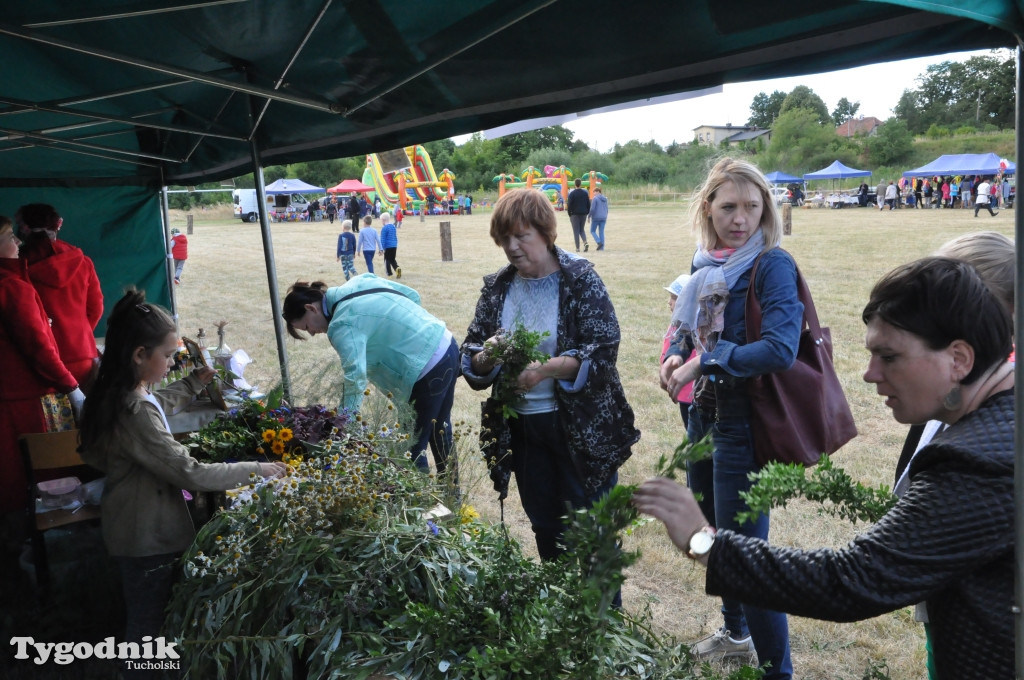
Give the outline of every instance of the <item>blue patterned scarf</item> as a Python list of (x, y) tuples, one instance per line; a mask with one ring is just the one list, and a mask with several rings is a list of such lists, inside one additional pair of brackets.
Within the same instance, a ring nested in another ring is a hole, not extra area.
[(699, 247), (693, 258), (694, 271), (678, 299), (672, 321), (673, 325), (678, 324), (677, 340), (684, 333), (690, 336), (698, 353), (710, 352), (715, 346), (724, 326), (724, 310), (729, 298), (729, 292), (741, 275), (749, 269), (763, 249), (765, 236), (759, 227), (743, 246), (727, 254)]

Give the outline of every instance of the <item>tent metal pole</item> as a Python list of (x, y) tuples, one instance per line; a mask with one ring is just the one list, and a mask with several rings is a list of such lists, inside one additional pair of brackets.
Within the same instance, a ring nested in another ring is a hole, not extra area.
[(259, 149), (254, 139), (250, 144), (256, 188), (256, 194), (265, 262), (266, 267), (272, 316), (277, 344), (278, 356), (282, 379), (283, 397), (290, 402), (291, 398), (290, 390), (291, 384), (287, 353), (285, 345), (285, 330), (283, 322), (269, 219), (266, 200), (266, 187)]
[[(1021, 611), (1024, 606), (1024, 400), (1015, 399), (1015, 449), (1014, 486), (1015, 500), (1014, 509), (1015, 531), (1015, 594), (1013, 606), (1015, 635), (1015, 677), (1019, 680), (1024, 678), (1024, 618)], [(1017, 36), (1018, 42), (1016, 53), (1016, 89), (1017, 95), (1015, 107), (1016, 128), (1015, 133), (1016, 159), (1019, 164), (1024, 157), (1024, 114), (1020, 100), (1024, 79), (1022, 72), (1024, 57), (1021, 44), (1021, 36)], [(1018, 287), (1024, 273), (1024, 250), (1021, 246), (1024, 235), (1024, 208), (1019, 201), (1020, 193), (1019, 171), (1016, 180), (1018, 194), (1014, 202), (1014, 222), (1016, 253), (1016, 279)], [(1024, 299), (1019, 290), (1015, 296), (1015, 347), (1024, 347)], [(1024, 385), (1024, 362), (1017, 361), (1014, 368), (1014, 385)]]
[(176, 292), (173, 281), (174, 268), (174, 264), (170, 250), (170, 224), (168, 190), (167, 185), (162, 185), (160, 195), (161, 213), (166, 256), (165, 260), (166, 284), (168, 286), (170, 305), (170, 311), (175, 323), (175, 327), (178, 328), (178, 322), (179, 318), (176, 301)]

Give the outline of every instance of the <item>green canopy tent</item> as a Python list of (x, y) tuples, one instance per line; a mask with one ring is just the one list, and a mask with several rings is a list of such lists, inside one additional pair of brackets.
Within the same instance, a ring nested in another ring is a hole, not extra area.
[[(441, 11), (433, 4), (391, 0), (198, 0), (184, 5), (164, 0), (44, 0), (7, 6), (0, 27), (0, 49), (8, 66), (0, 86), (0, 212), (10, 212), (23, 202), (44, 201), (57, 205), (66, 219), (63, 236), (95, 259), (107, 299), (115, 299), (127, 282), (146, 288), (153, 299), (170, 303), (171, 289), (159, 190), (169, 184), (192, 185), (256, 171), (258, 192), (264, 194), (261, 166), (358, 155), (490, 128), (524, 119), (563, 114), (729, 83), (832, 70), (876, 62), (980, 48), (1017, 47), (1024, 32), (1024, 8), (1011, 0), (764, 1), (696, 0), (692, 2), (591, 0), (585, 7), (565, 1), (448, 0)], [(260, 215), (283, 378), (288, 379), (268, 217)], [(556, 50), (560, 58), (537, 63), (536, 56)], [(1024, 563), (1024, 540), (1017, 540), (1018, 564)], [(1023, 510), (1017, 525), (1024, 532)]]
[[(181, 5), (164, 0), (46, 0), (7, 7), (0, 29), (0, 48), (10, 65), (0, 86), (0, 208), (8, 213), (25, 201), (52, 201), (67, 219), (63, 235), (95, 259), (108, 298), (115, 298), (127, 282), (144, 286), (155, 299), (169, 304), (172, 286), (162, 256), (166, 241), (159, 217), (159, 188), (169, 184), (190, 185), (241, 175), (263, 165), (360, 155), (488, 128), (528, 118), (572, 112), (711, 86), (965, 49), (1014, 45), (1013, 33), (1024, 33), (1020, 11), (1010, 1), (978, 0), (967, 13), (955, 2), (748, 2), (744, 0), (680, 3), (650, 0), (627, 4), (593, 0), (584, 18), (572, 3), (542, 0), (508, 4), (489, 0), (450, 0), (442, 13), (426, 4), (379, 0), (340, 2), (329, 0), (210, 0)], [(562, 58), (537, 67), (534, 57), (556, 45)], [(568, 33), (560, 28), (582, 21), (587, 29)], [(264, 231), (269, 268), (273, 268), (269, 231)]]

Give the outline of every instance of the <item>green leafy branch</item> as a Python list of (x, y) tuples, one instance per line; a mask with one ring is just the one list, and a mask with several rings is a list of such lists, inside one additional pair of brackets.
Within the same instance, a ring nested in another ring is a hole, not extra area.
[(656, 476), (660, 476), (675, 480), (678, 471), (685, 471), (688, 464), (711, 458), (715, 449), (710, 435), (697, 442), (692, 442), (686, 438), (675, 450), (671, 457), (661, 456), (656, 467)]
[(756, 483), (748, 492), (739, 492), (751, 511), (738, 513), (737, 520), (741, 523), (754, 520), (758, 514), (764, 513), (775, 507), (785, 507), (790, 500), (802, 497), (820, 505), (819, 512), (856, 522), (860, 521), (872, 523), (876, 522), (896, 504), (897, 499), (886, 485), (874, 489), (855, 481), (841, 468), (835, 467), (828, 455), (823, 455), (818, 465), (808, 473), (804, 467), (797, 464), (770, 463), (756, 473), (750, 473), (749, 478)]
[(485, 357), (503, 366), (496, 382), (492, 396), (502, 404), (503, 416), (507, 418), (515, 418), (519, 416), (512, 407), (521, 397), (518, 391), (518, 379), (523, 370), (533, 362), (546, 363), (551, 356), (536, 349), (541, 341), (550, 335), (549, 331), (539, 332), (529, 330), (517, 321), (511, 332), (501, 328), (496, 334), (498, 342), (485, 348)]

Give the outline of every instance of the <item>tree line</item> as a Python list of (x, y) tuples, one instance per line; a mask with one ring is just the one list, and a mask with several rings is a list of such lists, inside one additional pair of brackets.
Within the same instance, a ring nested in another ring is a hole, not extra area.
[[(971, 57), (961, 62), (945, 61), (928, 67), (901, 96), (892, 115), (871, 135), (837, 136), (836, 128), (860, 113), (860, 103), (841, 98), (832, 111), (812, 89), (802, 85), (789, 92), (758, 93), (752, 100), (747, 125), (772, 129), (770, 144), (758, 139), (729, 149), (729, 153), (745, 155), (767, 171), (777, 169), (797, 174), (823, 167), (838, 159), (849, 165), (869, 169), (897, 167), (911, 159), (916, 138), (935, 139), (1012, 129), (1015, 121), (1015, 60), (1011, 51), (994, 49), (990, 54)], [(503, 172), (519, 175), (527, 166), (564, 165), (579, 174), (593, 169), (606, 174), (617, 186), (660, 186), (666, 190), (689, 191), (701, 181), (711, 160), (724, 150), (704, 144), (675, 142), (665, 147), (651, 141), (632, 140), (605, 153), (590, 148), (565, 127), (554, 126), (487, 140), (479, 132), (460, 145), (447, 138), (424, 143), (437, 172), (446, 167), (455, 174), (458, 189), (478, 193), (496, 188), (492, 178)], [(362, 178), (365, 156), (266, 167), (265, 175), (267, 183), (283, 177), (297, 177), (317, 186), (329, 187), (346, 178)], [(196, 204), (225, 202), (223, 194), (172, 194), (171, 207), (187, 208)], [(235, 180), (235, 187), (253, 187), (252, 174)], [(901, 77), (895, 64), (893, 77)]]

